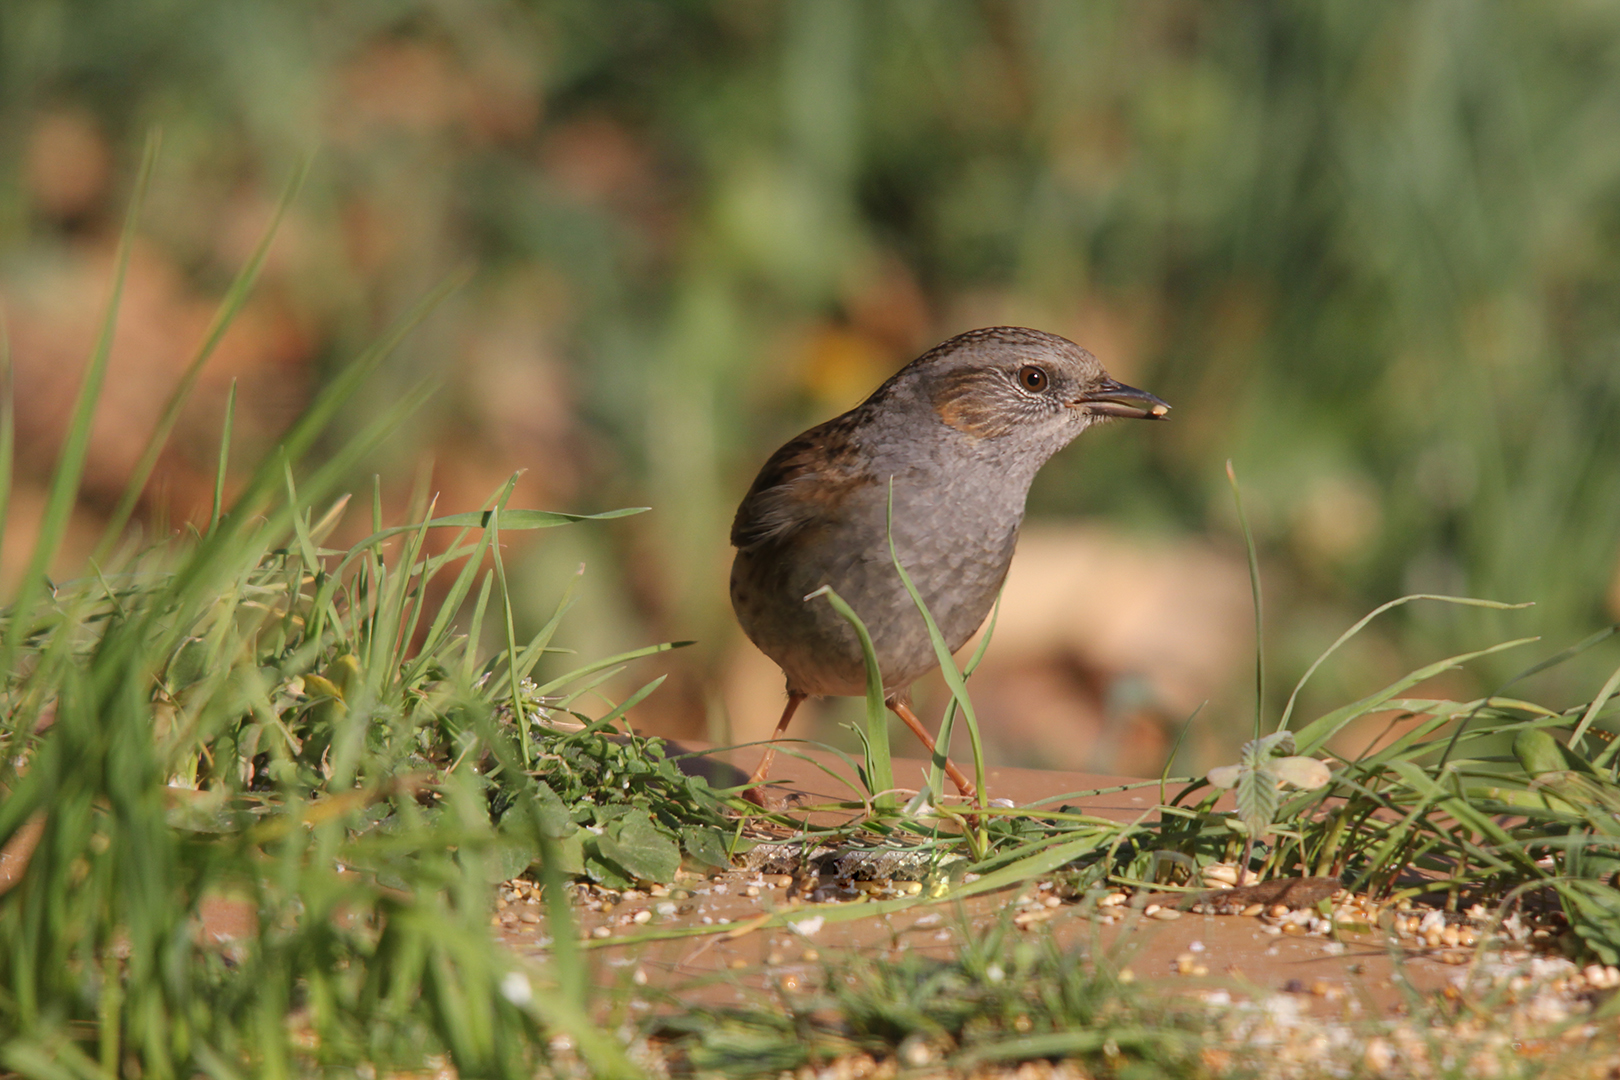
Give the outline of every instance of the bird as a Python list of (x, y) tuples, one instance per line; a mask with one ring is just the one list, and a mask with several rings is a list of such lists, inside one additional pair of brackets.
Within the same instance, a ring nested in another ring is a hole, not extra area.
[[(735, 551), (729, 593), (740, 627), (785, 674), (788, 701), (742, 796), (760, 805), (777, 745), (801, 703), (809, 696), (861, 696), (867, 691), (863, 653), (855, 631), (817, 591), (827, 585), (849, 604), (870, 633), (887, 705), (934, 756), (936, 744), (911, 707), (910, 686), (939, 663), (925, 623), (895, 568), (889, 545), (891, 504), (894, 555), (909, 574), (951, 651), (959, 649), (982, 624), (998, 596), (1013, 557), (1030, 485), (1041, 466), (1089, 427), (1112, 417), (1164, 420), (1171, 407), (1151, 393), (1117, 382), (1091, 352), (1058, 335), (1023, 327), (995, 326), (954, 335), (904, 366), (856, 407), (793, 438), (767, 459), (738, 507), (729, 536)], [(973, 783), (947, 758), (945, 771), (962, 796), (975, 794)]]

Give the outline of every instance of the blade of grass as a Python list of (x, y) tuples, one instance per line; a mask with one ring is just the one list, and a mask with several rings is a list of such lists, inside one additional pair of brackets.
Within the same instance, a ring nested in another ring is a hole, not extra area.
[[(939, 805), (943, 796), (944, 766), (949, 754), (956, 720), (960, 707), (954, 695), (946, 706), (936, 741), (936, 751), (931, 759), (927, 779), (930, 796), (935, 805)], [(986, 653), (997, 623), (1002, 596), (999, 592), (978, 645), (963, 670), (964, 681), (973, 674)]]
[[(275, 533), (286, 518), (272, 514), (268, 520), (258, 521), (256, 516), (282, 481), (280, 460), (299, 461), (371, 373), (444, 298), (467, 279), (467, 271), (448, 278), (413, 306), (379, 339), (327, 384), (279, 443), (276, 451), (265, 456), (222, 521), (222, 526), (207, 537), (195, 557), (188, 559), (169, 587), (171, 596), (207, 590), (198, 585), (221, 570), (248, 531)], [(302, 485), (312, 502), (354, 467), (354, 463), (397, 426), (402, 417), (420, 405), (429, 392), (425, 385), (371, 424)]]
[(1432, 600), (1456, 605), (1481, 607), (1502, 610), (1514, 610), (1534, 606), (1530, 603), (1507, 603), (1480, 599), (1433, 594), (1410, 594), (1388, 602), (1379, 606), (1358, 621), (1341, 635), (1332, 645), (1318, 656), (1298, 682), (1290, 696), (1276, 729), (1280, 731), (1287, 727), (1301, 691), (1317, 670), (1328, 658), (1378, 616), (1389, 610), (1417, 600)]
[(519, 679), (528, 677), (534, 666), (549, 646), (566, 613), (574, 606), (577, 588), (583, 577), (585, 567), (581, 564), (566, 586), (549, 620), (526, 646), (518, 658), (517, 671)]
[(392, 686), (400, 671), (398, 650), (401, 646), (400, 637), (410, 599), (411, 569), (421, 551), (427, 534), (426, 516), (420, 528), (408, 538), (398, 561), (399, 568), (392, 576), (378, 599), (378, 610), (373, 626), (370, 646), (372, 661), (367, 667), (367, 682), (373, 693), (380, 693), (385, 687)]
[(565, 739), (577, 739), (601, 730), (623, 717), (635, 706), (645, 699), (667, 680), (667, 674), (660, 676), (643, 686), (601, 717), (595, 719), (575, 713), (586, 725), (580, 731), (569, 733)]
[(643, 657), (695, 644), (694, 640), (683, 640), (647, 646), (621, 653), (593, 662), (541, 685), (533, 692), (538, 696), (544, 696), (578, 679), (609, 667)]
[[(1620, 668), (1617, 668), (1611, 675), (1586, 709), (1567, 743), (1571, 750), (1577, 750), (1580, 742), (1595, 718), (1620, 686)], [(1620, 738), (1610, 743), (1594, 766), (1600, 768), (1612, 754), (1616, 746), (1620, 744)]]
[(1226, 471), (1233, 494), (1237, 514), (1245, 542), (1250, 579), (1255, 628), (1255, 647), (1256, 651), (1255, 674), (1256, 693), (1253, 738), (1259, 740), (1261, 734), (1265, 695), (1265, 679), (1263, 625), (1263, 608), (1261, 584), (1256, 547), (1243, 505), (1239, 486), (1232, 461), (1228, 459), (1226, 463)]
[(1171, 767), (1195, 719), (1208, 703), (1207, 699), (1195, 708), (1183, 724), (1161, 770), (1161, 775), (1159, 779), (1159, 796), (1161, 804), (1168, 802), (1167, 788)]
[(216, 473), (209, 527), (209, 533), (217, 529), (222, 512), (224, 493), (228, 467), (230, 445), (232, 441), (237, 390), (237, 380), (233, 378), (228, 391), (219, 450), (217, 460)]
[[(529, 509), (507, 509), (500, 512), (501, 528), (507, 531), (520, 531), (556, 527), (586, 521), (610, 520), (647, 512), (649, 507), (632, 507), (592, 514), (577, 514)], [(494, 510), (458, 513), (426, 522), (427, 528), (488, 528)], [(353, 546), (357, 549), (364, 548), (395, 535), (417, 529), (417, 524), (381, 529)]]
[(866, 684), (864, 699), (866, 714), (866, 726), (863, 735), (869, 793), (877, 806), (892, 807), (896, 801), (892, 792), (895, 786), (888, 735), (888, 713), (885, 693), (872, 639), (864, 623), (853, 609), (827, 584), (804, 597), (806, 602), (823, 596), (839, 615), (850, 623), (858, 638), (864, 661)]
[[(1600, 643), (1620, 630), (1620, 624), (1614, 624), (1530, 666), (1502, 683), (1495, 692), (1484, 699), (1487, 703), (1495, 699), (1510, 686), (1567, 661)], [(1454, 730), (1449, 742), (1439, 760), (1442, 765), (1449, 759), (1460, 737), (1473, 718), (1472, 713), (1462, 720)]]
[(1353, 719), (1378, 709), (1405, 690), (1447, 670), (1451, 670), (1481, 657), (1535, 642), (1538, 638), (1528, 637), (1504, 642), (1488, 648), (1457, 655), (1432, 663), (1409, 674), (1373, 694), (1329, 712), (1296, 732), (1297, 754), (1312, 755), (1330, 738)]
[[(526, 770), (532, 768), (534, 755), (530, 720), (524, 711), (521, 678), (518, 673), (518, 653), (510, 588), (504, 569), (499, 538), (501, 507), (499, 501), (490, 514), (487, 527), (491, 540), (490, 547), (496, 579), (500, 587), (503, 608), (505, 637), (513, 718), (519, 732), (523, 766)], [(509, 496), (511, 490), (517, 479), (515, 474), (509, 483), (505, 494)]]
[(161, 140), (156, 131), (149, 135), (115, 257), (113, 281), (98, 337), (85, 371), (41, 519), (34, 550), (21, 579), (12, 606), (12, 612), (0, 650), (0, 672), (10, 672), (14, 668), (17, 652), (34, 616), (34, 609), (45, 587), (45, 574), (61, 543), (75, 503), (85, 465), (94, 416), (105, 377), (140, 214), (155, 167)]
[(468, 628), (461, 672), (463, 684), (469, 687), (473, 684), (477, 662), (478, 648), (482, 635), (482, 630), (486, 611), (493, 584), (493, 571), (486, 571)]
[[(198, 349), (184, 371), (151, 432), (122, 495), (110, 517), (92, 558), (103, 562), (121, 535), (204, 368), (245, 303), (262, 269), (285, 214), (301, 189), (310, 169), (311, 159), (307, 157), (281, 193), (269, 223), (250, 257), (230, 285)], [(233, 379), (231, 399), (234, 404), (235, 384)], [(216, 493), (215, 518), (217, 522), (218, 497)], [(229, 439), (229, 424), (227, 420), (226, 443)], [(224, 454), (222, 449), (221, 466), (223, 470)]]
[(8, 329), (0, 317), (0, 548), (2, 548), (9, 514), (9, 506), (13, 477), (15, 446), (15, 419), (13, 370)]

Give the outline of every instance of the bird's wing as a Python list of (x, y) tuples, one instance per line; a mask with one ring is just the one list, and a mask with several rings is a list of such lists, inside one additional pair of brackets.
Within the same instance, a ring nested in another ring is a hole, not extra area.
[(732, 526), (731, 543), (744, 551), (769, 542), (780, 542), (813, 525), (831, 520), (852, 493), (877, 481), (850, 437), (856, 422), (849, 413), (807, 431), (784, 445), (766, 462), (739, 507)]

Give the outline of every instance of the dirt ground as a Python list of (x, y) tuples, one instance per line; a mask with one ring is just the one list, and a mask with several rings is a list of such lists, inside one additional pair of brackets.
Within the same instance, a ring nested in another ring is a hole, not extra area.
[[(1620, 982), (1615, 969), (1580, 967), (1556, 955), (1544, 932), (1515, 924), (1503, 931), (1493, 912), (1447, 913), (1436, 909), (1368, 910), (1368, 928), (1353, 933), (1329, 924), (1316, 904), (1247, 904), (1245, 915), (1185, 911), (1118, 894), (1102, 909), (1073, 903), (1040, 879), (956, 901), (930, 901), (918, 882), (852, 883), (767, 870), (687, 876), (673, 886), (615, 892), (582, 888), (580, 914), (600, 984), (627, 992), (633, 1009), (650, 1010), (681, 1005), (756, 1006), (815, 991), (830, 962), (845, 958), (896, 958), (905, 952), (951, 957), (965, 939), (1009, 916), (1017, 934), (1052, 934), (1064, 946), (1083, 946), (1149, 988), (1235, 1008), (1254, 1007), (1320, 1043), (1326, 1031), (1422, 1013), (1427, 1002), (1475, 1002), (1474, 1014), (1497, 1017), (1500, 1039), (1485, 1041), (1510, 1056), (1532, 1031), (1557, 1041), (1590, 1041), (1602, 1032), (1584, 1021)], [(1156, 787), (1076, 797), (1072, 793), (1126, 787), (1130, 778), (1001, 768), (987, 774), (990, 796), (1023, 805), (1057, 797), (1090, 813), (1124, 821), (1142, 817), (1160, 800)], [(832, 756), (810, 753), (805, 760), (781, 756), (773, 776), (808, 806), (850, 796), (848, 767)], [(534, 888), (517, 881), (502, 888), (494, 921), (503, 940), (518, 953), (542, 954), (549, 942)], [(1352, 1057), (1379, 1075), (1405, 1075), (1378, 1067), (1386, 1049), (1394, 1062), (1401, 1056), (1385, 1039), (1352, 1046)], [(735, 762), (723, 754), (692, 760), (718, 783), (737, 783), (744, 752)], [(921, 761), (895, 761), (897, 778), (921, 776)], [(1348, 912), (1362, 902), (1341, 893), (1330, 904)], [(670, 754), (705, 748), (671, 745)], [(1482, 1065), (1479, 1075), (1501, 1075)]]

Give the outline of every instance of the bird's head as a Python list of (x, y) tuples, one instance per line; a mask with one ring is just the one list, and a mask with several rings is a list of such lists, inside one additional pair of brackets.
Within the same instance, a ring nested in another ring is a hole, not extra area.
[(1047, 446), (1054, 452), (1096, 420), (1111, 417), (1163, 420), (1171, 407), (1153, 394), (1116, 382), (1091, 353), (1061, 336), (1024, 328), (996, 327), (970, 331), (950, 339), (912, 363), (923, 392), (944, 424), (978, 440), (1012, 439)]

